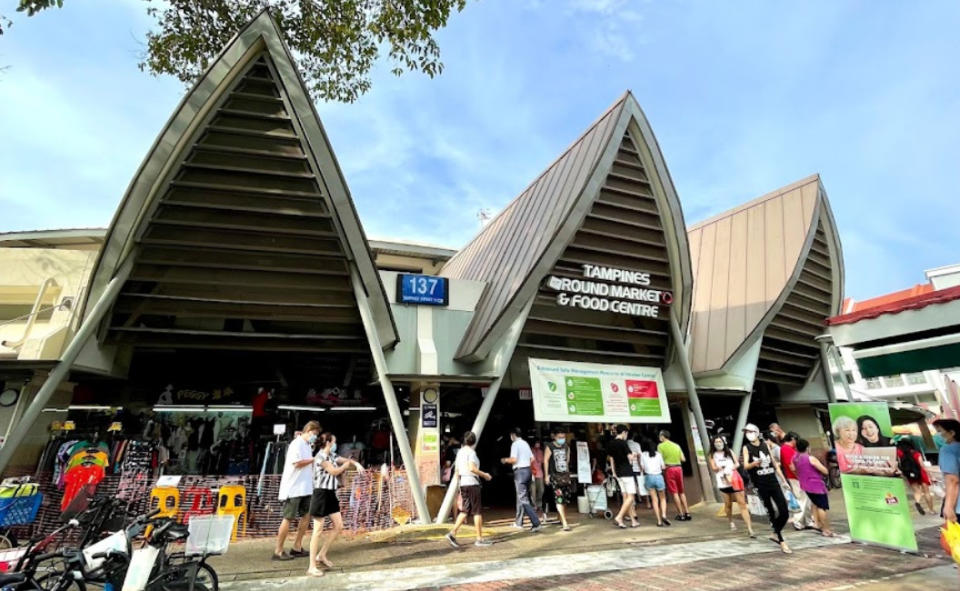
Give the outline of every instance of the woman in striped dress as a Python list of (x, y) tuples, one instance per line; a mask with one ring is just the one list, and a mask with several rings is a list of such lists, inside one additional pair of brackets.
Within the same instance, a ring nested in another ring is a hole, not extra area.
[[(319, 439), (320, 449), (315, 457), (314, 486), (310, 510), (313, 520), (313, 529), (310, 545), (310, 566), (306, 574), (313, 576), (320, 576), (324, 574), (319, 565), (333, 567), (327, 556), (328, 550), (343, 529), (343, 523), (337, 493), (340, 483), (339, 476), (353, 464), (361, 474), (364, 470), (359, 463), (351, 459), (341, 457), (336, 454), (337, 447), (336, 438), (332, 433), (324, 432)], [(320, 542), (326, 517), (330, 517), (333, 527), (321, 546)]]

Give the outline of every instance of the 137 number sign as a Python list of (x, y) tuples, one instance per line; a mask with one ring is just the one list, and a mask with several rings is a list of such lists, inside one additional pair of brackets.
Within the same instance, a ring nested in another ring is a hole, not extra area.
[(448, 278), (416, 274), (399, 274), (397, 278), (397, 301), (401, 303), (444, 306), (449, 304)]

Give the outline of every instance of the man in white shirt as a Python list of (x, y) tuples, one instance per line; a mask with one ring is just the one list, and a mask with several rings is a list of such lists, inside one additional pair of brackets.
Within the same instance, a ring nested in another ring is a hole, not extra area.
[(457, 533), (468, 517), (473, 516), (476, 530), (476, 538), (475, 545), (479, 547), (491, 546), (492, 542), (483, 538), (482, 532), (481, 497), (480, 477), (487, 481), (491, 480), (491, 475), (479, 469), (479, 459), (475, 450), (477, 439), (473, 432), (467, 431), (464, 436), (463, 445), (458, 451), (455, 462), (455, 478), (459, 478), (458, 515), (452, 529), (444, 536), (453, 548), (461, 548), (456, 539)]
[[(322, 429), (317, 421), (310, 421), (304, 427), (300, 435), (294, 438), (289, 445), (286, 453), (279, 491), (279, 499), (283, 505), (283, 518), (278, 532), (272, 560), (285, 561), (310, 555), (303, 548), (302, 543), (307, 531), (311, 498), (313, 491), (313, 468), (314, 460), (312, 447)], [(284, 551), (284, 544), (290, 529), (290, 522), (299, 517), (297, 531), (292, 550), (288, 553)]]
[[(530, 488), (532, 480), (532, 472), (530, 466), (533, 459), (533, 454), (529, 445), (522, 437), (522, 432), (520, 428), (516, 428), (511, 431), (510, 436), (512, 443), (510, 457), (502, 458), (501, 463), (513, 465), (517, 502), (522, 510), (530, 519), (532, 526), (530, 532), (535, 533), (541, 530), (541, 524), (530, 499)], [(516, 527), (522, 527), (522, 513), (516, 523)]]

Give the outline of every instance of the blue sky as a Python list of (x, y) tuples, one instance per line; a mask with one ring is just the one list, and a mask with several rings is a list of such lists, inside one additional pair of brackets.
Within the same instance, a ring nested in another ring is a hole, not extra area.
[[(394, 78), (386, 61), (377, 68), (372, 91), (356, 103), (317, 105), (369, 235), (461, 246), (478, 230), (477, 210), (503, 208), (628, 87), (636, 95), (655, 131), (690, 224), (816, 172), (821, 173), (837, 219), (846, 260), (846, 294), (860, 299), (923, 282), (923, 269), (960, 261), (954, 224), (960, 217), (960, 34), (960, 4), (953, 2), (653, 2), (610, 0), (535, 1), (473, 0), (438, 36), (446, 68), (437, 80), (414, 74)], [(14, 25), (0, 40), (0, 107), (0, 231), (106, 225), (142, 158), (185, 90), (179, 81), (142, 74), (136, 66), (150, 22), (140, 0), (67, 0), (64, 8), (29, 19), (14, 13)]]

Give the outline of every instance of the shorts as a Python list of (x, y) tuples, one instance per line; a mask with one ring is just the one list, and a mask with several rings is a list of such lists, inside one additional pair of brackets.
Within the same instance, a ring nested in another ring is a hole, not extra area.
[(647, 474), (644, 478), (645, 487), (649, 490), (664, 491), (666, 487), (663, 475), (661, 474)]
[(813, 504), (820, 509), (825, 511), (829, 510), (829, 502), (828, 495), (824, 493), (814, 493), (806, 492), (806, 495)]
[(680, 494), (684, 493), (684, 480), (683, 471), (681, 466), (667, 466), (665, 474), (666, 486), (668, 492), (672, 494)]
[(282, 509), (282, 515), (284, 519), (291, 520), (311, 513), (311, 494), (297, 497), (290, 497), (284, 501)]
[(634, 496), (637, 492), (636, 479), (631, 475), (631, 476), (619, 477), (618, 480), (621, 492), (626, 495), (629, 494)]
[(460, 486), (459, 493), (458, 509), (460, 513), (464, 513), (468, 516), (480, 515), (481, 511), (481, 485), (468, 485), (466, 486)]
[(555, 475), (551, 477), (551, 486), (555, 503), (557, 506), (564, 505), (570, 505), (574, 502), (575, 494), (575, 487), (569, 477), (569, 475), (565, 477), (559, 477)]
[(310, 511), (311, 516), (315, 519), (321, 519), (327, 516), (340, 512), (340, 505), (335, 490), (325, 489), (315, 489), (311, 498)]
[(733, 487), (723, 487), (719, 488), (720, 492), (730, 495), (734, 494), (740, 491), (735, 491)]

